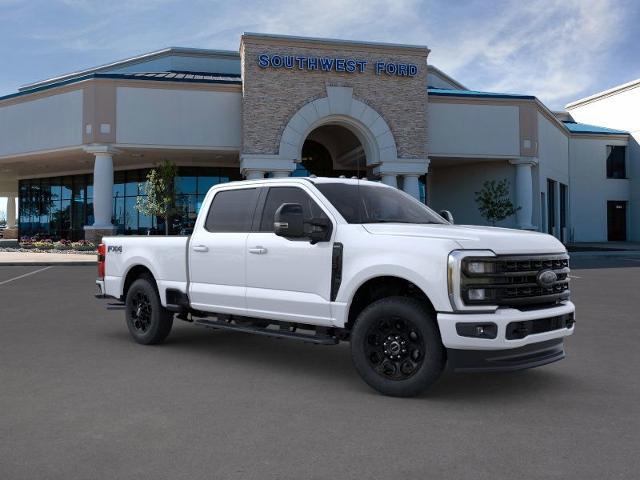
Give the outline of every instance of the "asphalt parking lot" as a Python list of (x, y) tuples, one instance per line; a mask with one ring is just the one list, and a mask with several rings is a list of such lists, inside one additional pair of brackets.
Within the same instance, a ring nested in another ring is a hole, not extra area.
[(348, 344), (326, 347), (205, 329), (177, 321), (166, 345), (142, 347), (130, 341), (121, 311), (105, 310), (106, 302), (94, 299), (95, 267), (0, 267), (0, 479), (41, 479), (148, 478), (161, 479), (421, 479), (432, 478), (507, 479), (640, 479), (640, 259), (602, 259), (573, 261), (572, 295), (578, 309), (576, 334), (566, 341), (567, 359), (535, 370), (505, 374), (447, 374), (421, 398), (402, 399), (379, 396), (360, 380), (350, 362)]

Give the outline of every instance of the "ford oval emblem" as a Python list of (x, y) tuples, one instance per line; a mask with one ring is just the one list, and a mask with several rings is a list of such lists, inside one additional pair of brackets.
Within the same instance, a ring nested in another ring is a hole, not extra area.
[(539, 286), (543, 288), (548, 288), (552, 287), (557, 280), (557, 275), (554, 271), (550, 270), (543, 270), (538, 273), (536, 280)]

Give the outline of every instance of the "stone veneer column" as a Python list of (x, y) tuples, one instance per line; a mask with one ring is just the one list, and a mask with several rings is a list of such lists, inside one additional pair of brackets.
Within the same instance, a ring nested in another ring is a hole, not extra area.
[(533, 208), (533, 182), (532, 167), (538, 163), (538, 159), (534, 157), (521, 157), (508, 161), (512, 164), (516, 166), (516, 183), (515, 187), (516, 207), (520, 207), (516, 214), (516, 220), (518, 228), (526, 230), (535, 230), (532, 222)]
[(94, 170), (93, 199), (94, 221), (93, 225), (85, 226), (85, 239), (96, 242), (100, 242), (103, 236), (112, 235), (116, 228), (112, 225), (113, 203), (113, 182), (114, 178), (113, 161), (113, 156), (117, 151), (108, 145), (93, 145), (85, 147), (85, 151), (94, 155)]

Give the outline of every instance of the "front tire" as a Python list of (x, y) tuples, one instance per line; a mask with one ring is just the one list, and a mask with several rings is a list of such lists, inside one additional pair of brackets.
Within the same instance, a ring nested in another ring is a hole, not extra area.
[(173, 322), (173, 314), (162, 306), (156, 287), (151, 279), (145, 277), (135, 280), (128, 291), (126, 299), (126, 323), (132, 337), (137, 343), (148, 345), (162, 343), (170, 333)]
[(414, 298), (396, 296), (379, 300), (366, 307), (357, 318), (351, 337), (351, 348), (352, 358), (357, 371), (367, 384), (384, 395), (403, 397), (415, 396), (428, 388), (440, 377), (446, 362), (446, 352), (442, 342), (433, 311), (424, 303)]

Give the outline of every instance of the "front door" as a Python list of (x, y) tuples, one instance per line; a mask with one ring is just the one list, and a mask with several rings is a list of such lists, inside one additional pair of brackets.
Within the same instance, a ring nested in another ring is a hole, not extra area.
[(197, 225), (189, 243), (189, 268), (190, 276), (189, 295), (192, 306), (199, 310), (212, 312), (245, 315), (246, 311), (245, 291), (246, 271), (246, 242), (252, 223), (259, 191), (256, 187), (220, 191), (215, 194), (203, 225)]
[(329, 217), (309, 192), (300, 187), (283, 186), (281, 187), (269, 187), (257, 231), (249, 234), (247, 240), (247, 315), (252, 316), (320, 325), (331, 325), (330, 291), (331, 281), (332, 241), (320, 242), (313, 245), (306, 239), (289, 239), (278, 236), (273, 233), (274, 213), (284, 203), (297, 203), (302, 205), (305, 218)]
[(626, 225), (627, 215), (627, 202), (623, 201), (607, 201), (608, 233), (608, 241), (626, 241), (626, 233), (627, 229)]

